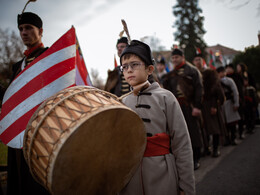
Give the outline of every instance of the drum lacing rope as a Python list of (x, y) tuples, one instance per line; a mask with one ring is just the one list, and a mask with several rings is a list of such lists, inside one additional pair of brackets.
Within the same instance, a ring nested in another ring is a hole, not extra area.
[[(79, 90), (79, 91), (68, 96), (64, 96), (64, 94), (61, 98), (60, 96), (58, 97), (59, 94), (64, 93), (64, 91), (57, 93), (55, 98), (60, 98), (60, 100), (56, 103), (51, 105), (52, 107), (56, 107), (58, 105), (66, 99), (70, 99), (69, 98), (74, 96), (80, 93), (88, 92), (89, 93), (94, 91), (107, 97), (111, 96), (114, 100), (118, 100), (117, 96), (108, 92), (103, 91), (95, 88), (92, 88), (81, 86), (87, 89), (81, 90)], [(37, 113), (43, 108), (47, 105), (48, 101), (53, 100), (54, 100), (52, 96), (44, 101), (45, 103), (39, 106), (35, 113)], [(49, 109), (44, 115), (44, 117), (43, 117), (35, 128), (36, 130), (40, 126), (45, 119), (48, 114), (53, 110), (51, 109)], [(78, 87), (70, 87), (72, 88), (68, 88), (65, 92), (69, 92), (68, 93)], [(99, 97), (97, 98), (103, 103), (102, 99)], [(30, 123), (35, 119), (33, 116), (30, 122)], [(33, 135), (34, 137), (37, 131), (36, 132), (35, 130)], [(91, 103), (89, 102), (92, 107), (93, 107)], [(74, 110), (76, 109), (72, 109), (70, 110)], [(83, 105), (82, 102), (81, 104)], [(94, 99), (93, 101), (95, 101)], [(80, 103), (79, 101), (78, 103)], [(110, 103), (112, 103), (111, 101)], [(33, 136), (32, 138), (34, 138)]]
[[(34, 140), (36, 135), (36, 133), (38, 133), (39, 126), (44, 122), (46, 118), (53, 110), (54, 109), (49, 109), (43, 116), (41, 120), (38, 123), (34, 129), (36, 129), (35, 130), (32, 136), (31, 140)], [(31, 159), (32, 151), (32, 146), (34, 143), (35, 142), (30, 142), (30, 144), (28, 154), (28, 164), (31, 172), (34, 172), (31, 165)], [(66, 99), (67, 99), (73, 95), (68, 95), (70, 96), (64, 96), (60, 97), (61, 99), (59, 101), (52, 105), (52, 108), (54, 108)], [(50, 98), (46, 99), (44, 103), (40, 105), (38, 109), (37, 109), (35, 113), (38, 113), (46, 104), (47, 106), (48, 101), (53, 100), (51, 96)], [(35, 179), (41, 183), (40, 180), (40, 178), (36, 178), (34, 175), (36, 174), (32, 174), (34, 178)], [(55, 98), (57, 98), (58, 95), (62, 93), (63, 92), (61, 92), (57, 94)], [(54, 145), (58, 142), (53, 142), (55, 143), (50, 143), (53, 145)], [(46, 168), (47, 170), (49, 167), (49, 163)], [(36, 157), (38, 158), (41, 157), (37, 155)], [(45, 178), (47, 182), (46, 176), (47, 178), (47, 173)], [(50, 160), (51, 155), (48, 157)], [(77, 92), (80, 93), (81, 93), (81, 91)], [(78, 93), (73, 94), (74, 95)], [(62, 135), (61, 133), (60, 137)], [(68, 90), (69, 91), (72, 89)], [(61, 125), (60, 123), (59, 125)]]
[(132, 91), (129, 92), (123, 95), (118, 98), (119, 101), (122, 101), (123, 98), (132, 94), (134, 92)]
[[(66, 96), (58, 97), (61, 93), (64, 93), (64, 91), (57, 93), (55, 98), (60, 98), (60, 100), (51, 106), (54, 108), (58, 105), (62, 103), (65, 99), (69, 99), (69, 98), (81, 93), (84, 94), (84, 92), (88, 92), (89, 93), (95, 91), (107, 97), (111, 97), (110, 96), (115, 100), (118, 100), (116, 96), (107, 92), (94, 88), (85, 87), (83, 88), (87, 88), (83, 90), (79, 90), (78, 92)], [(42, 125), (42, 124), (46, 118), (53, 110), (51, 109), (49, 109), (43, 116), (42, 118), (34, 129), (34, 132), (31, 138), (31, 140), (34, 140), (37, 132), (38, 132), (39, 126)], [(30, 144), (28, 154), (28, 162), (29, 168), (31, 172), (34, 172), (32, 168), (31, 164), (32, 146), (34, 142), (31, 141)], [(36, 113), (37, 113), (46, 106), (46, 105), (50, 100), (54, 101), (53, 97), (51, 97), (47, 99), (46, 98), (45, 103), (41, 104), (35, 112)], [(70, 87), (72, 88), (68, 88), (65, 92), (69, 93), (77, 87)], [(31, 174), (34, 178), (36, 180), (41, 183), (42, 183), (40, 178), (36, 177), (35, 174)], [(39, 159), (39, 157), (47, 157), (44, 155), (42, 156), (37, 154), (35, 158)], [(54, 145), (59, 141), (57, 138), (57, 141), (53, 143), (49, 143), (53, 145)], [(32, 117), (30, 123), (35, 120), (35, 117)], [(65, 131), (65, 130), (60, 134), (60, 138), (62, 136)], [(59, 125), (59, 126), (63, 126), (62, 125), (58, 119)], [(103, 103), (103, 101), (98, 97), (99, 101)], [(47, 170), (49, 167), (49, 163), (46, 168)], [(49, 177), (47, 175), (47, 173), (45, 179), (46, 179), (46, 183), (47, 181), (46, 177)], [(93, 104), (92, 104), (89, 102), (92, 107), (93, 109)], [(27, 148), (26, 145), (27, 144), (24, 144), (25, 148)], [(51, 158), (51, 154), (48, 158), (49, 159)], [(74, 121), (71, 123), (75, 122), (75, 120), (71, 120)], [(110, 103), (112, 103), (111, 100)], [(42, 167), (43, 169), (45, 168), (43, 167)], [(72, 110), (74, 109), (69, 109)], [(50, 142), (45, 142), (48, 143)]]

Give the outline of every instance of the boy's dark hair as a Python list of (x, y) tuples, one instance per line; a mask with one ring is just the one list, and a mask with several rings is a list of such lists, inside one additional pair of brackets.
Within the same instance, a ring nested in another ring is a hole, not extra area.
[(122, 57), (127, 54), (133, 54), (137, 56), (148, 66), (148, 65), (152, 65), (154, 64), (154, 60), (153, 60), (150, 48), (148, 45), (142, 42), (137, 40), (133, 40), (128, 47), (125, 48), (120, 57), (120, 63), (122, 66)]

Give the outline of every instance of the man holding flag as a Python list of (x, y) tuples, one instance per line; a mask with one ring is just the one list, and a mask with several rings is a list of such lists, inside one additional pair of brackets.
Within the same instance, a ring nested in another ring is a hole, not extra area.
[[(24, 44), (27, 48), (24, 53), (25, 57), (21, 60), (13, 65), (12, 68), (13, 73), (11, 78), (11, 82), (16, 78), (18, 74), (22, 71), (48, 48), (44, 48), (44, 46), (41, 39), (43, 31), (41, 18), (37, 15), (33, 13), (29, 12), (25, 12), (20, 14), (17, 19), (19, 32), (22, 40)], [(27, 165), (24, 158), (22, 149), (18, 149), (10, 147), (8, 147), (8, 175), (7, 190), (7, 194), (31, 194), (35, 193), (40, 194), (49, 194), (46, 190), (32, 178)], [(5, 112), (4, 108), (1, 112)], [(2, 132), (2, 125), (1, 130)]]
[(24, 131), (25, 131), (28, 121), (42, 102), (63, 89), (77, 85), (92, 85), (87, 71), (76, 35), (74, 27), (69, 30), (48, 49), (44, 48), (41, 40), (42, 32), (42, 21), (39, 16), (33, 13), (25, 12), (18, 16), (18, 27), (20, 31), (20, 35), (27, 48), (25, 52), (25, 57), (19, 62), (13, 66), (13, 72), (12, 81), (9, 86), (4, 95), (2, 109), (0, 115), (0, 140), (5, 144), (9, 146), (8, 151), (8, 175), (7, 194), (49, 194), (46, 190), (33, 180), (26, 163), (22, 152)]

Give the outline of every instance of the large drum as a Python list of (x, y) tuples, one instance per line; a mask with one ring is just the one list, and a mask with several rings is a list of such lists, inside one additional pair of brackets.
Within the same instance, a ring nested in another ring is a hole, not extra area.
[(146, 135), (143, 123), (137, 114), (119, 102), (115, 96), (104, 91), (88, 87), (74, 87), (64, 90), (58, 93), (54, 96), (48, 99), (39, 107), (30, 120), (25, 133), (23, 149), (25, 158), (28, 164), (33, 177), (53, 194), (115, 194), (121, 190), (131, 178), (141, 161), (146, 145)]

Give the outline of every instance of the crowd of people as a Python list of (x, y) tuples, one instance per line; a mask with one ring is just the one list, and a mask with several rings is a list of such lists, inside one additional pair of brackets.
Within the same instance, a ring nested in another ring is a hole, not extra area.
[[(224, 146), (233, 145), (233, 146), (237, 145), (236, 139), (244, 139), (245, 133), (253, 134), (258, 112), (257, 113), (258, 101), (255, 83), (253, 79), (246, 69), (246, 65), (242, 63), (237, 64), (235, 72), (233, 63), (223, 66), (220, 60), (216, 60), (216, 70), (208, 69), (202, 70), (202, 74), (204, 90), (204, 93), (202, 101), (203, 108), (202, 113), (204, 124), (204, 129), (207, 137), (211, 136), (213, 139), (212, 156), (217, 158), (220, 154), (219, 149), (215, 150), (221, 145)], [(205, 140), (204, 148), (205, 154), (209, 154), (208, 149), (209, 138)], [(206, 110), (208, 104), (207, 103), (209, 100), (216, 103), (215, 107), (211, 105), (211, 110)], [(218, 123), (209, 122), (208, 117), (212, 118), (216, 117)], [(201, 69), (201, 64), (193, 63)], [(212, 110), (216, 110), (218, 114), (214, 114)], [(215, 127), (219, 131), (212, 132)], [(215, 136), (219, 137), (217, 142)], [(250, 85), (249, 82), (249, 76), (250, 78)]]
[[(171, 91), (177, 99), (180, 105), (187, 124), (192, 145), (194, 165), (194, 171), (200, 167), (200, 159), (201, 157), (210, 155), (215, 158), (221, 156), (221, 146), (237, 145), (237, 139), (244, 139), (245, 134), (250, 134), (254, 132), (254, 128), (258, 115), (258, 98), (256, 90), (256, 84), (251, 74), (247, 71), (247, 67), (244, 63), (223, 65), (220, 59), (216, 57), (215, 65), (215, 69), (207, 67), (201, 53), (195, 54), (192, 63), (187, 62), (182, 49), (174, 48), (171, 54), (171, 62), (174, 68), (170, 71), (166, 71), (167, 68), (165, 58), (161, 55), (156, 59), (155, 66), (155, 73), (150, 81), (159, 83), (161, 87)], [(121, 82), (124, 78), (122, 72), (118, 71), (117, 79), (111, 89), (120, 89)], [(126, 48), (128, 44), (126, 37), (122, 37), (118, 41), (117, 45), (122, 44), (122, 40), (125, 40), (124, 45)], [(112, 83), (110, 77), (108, 77), (106, 86)], [(117, 93), (116, 95), (120, 96), (126, 93)], [(114, 93), (113, 90), (108, 90), (109, 92)], [(120, 51), (118, 54), (120, 58)]]
[[(224, 67), (219, 59), (216, 63), (216, 70), (206, 68), (203, 63), (203, 57), (199, 54), (195, 55), (192, 63), (186, 62), (183, 50), (176, 48), (172, 50), (171, 57), (174, 69), (167, 73), (163, 56), (155, 63), (148, 45), (135, 39), (129, 43), (127, 37), (122, 37), (117, 42), (116, 46), (120, 60), (120, 66), (109, 72), (105, 90), (115, 94), (119, 97), (123, 95), (122, 102), (137, 113), (143, 121), (147, 135), (147, 144), (143, 159), (136, 172), (120, 194), (195, 194), (195, 186), (194, 171), (200, 167), (200, 160), (202, 155), (211, 155), (216, 158), (221, 154), (220, 145), (236, 145), (236, 139), (243, 139), (245, 132), (254, 133), (254, 127), (257, 116), (257, 98), (255, 82), (248, 72), (245, 64), (238, 64), (235, 72), (233, 64)], [(48, 49), (44, 47), (41, 39), (43, 31), (41, 18), (36, 14), (29, 12), (23, 12), (17, 19), (20, 35), (27, 49), (22, 60), (12, 66), (13, 71), (12, 80), (34, 60)], [(49, 194), (49, 192), (37, 183), (32, 177), (24, 158), (22, 150), (8, 147), (8, 171), (7, 194)]]

